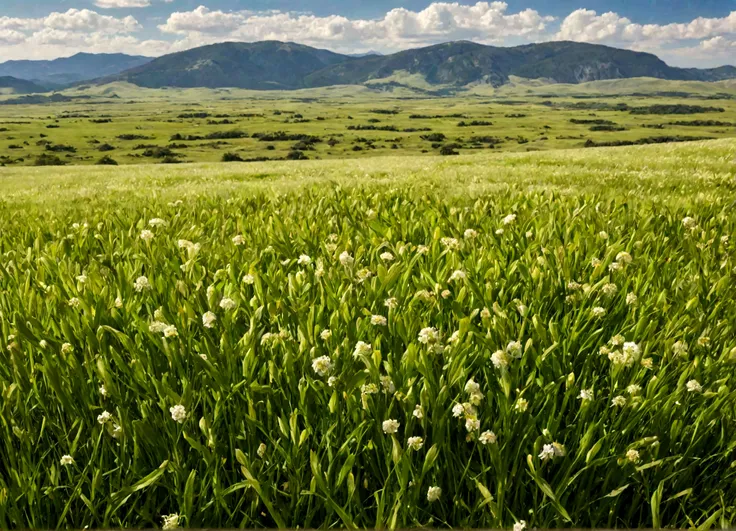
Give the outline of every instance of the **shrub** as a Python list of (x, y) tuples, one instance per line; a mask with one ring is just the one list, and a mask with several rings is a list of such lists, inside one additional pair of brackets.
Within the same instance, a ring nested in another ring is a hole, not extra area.
[(108, 155), (105, 155), (96, 162), (96, 165), (112, 165), (117, 166), (118, 164), (119, 163)]

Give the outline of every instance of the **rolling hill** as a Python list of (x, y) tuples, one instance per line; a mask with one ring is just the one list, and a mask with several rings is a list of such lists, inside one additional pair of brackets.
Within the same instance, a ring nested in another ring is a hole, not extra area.
[(99, 54), (79, 53), (73, 56), (51, 60), (12, 60), (0, 64), (0, 76), (9, 76), (38, 83), (52, 87), (58, 87), (122, 72), (149, 62), (152, 58), (119, 54)]
[(46, 92), (47, 88), (30, 81), (9, 76), (0, 76), (0, 94), (28, 94)]
[(507, 47), (493, 47), (465, 41), (447, 43), (385, 55), (347, 56), (298, 44), (273, 41), (253, 43), (223, 43), (210, 45), (164, 56), (127, 71), (98, 80), (102, 83), (125, 81), (147, 88), (176, 87), (228, 87), (254, 89), (294, 89), (357, 84), (388, 78), (399, 72), (424, 78), (429, 84), (459, 87), (482, 83), (498, 86), (506, 84), (511, 76), (562, 83), (580, 83), (599, 80), (647, 77), (671, 80), (715, 81), (736, 78), (736, 67), (728, 66), (712, 69), (678, 68), (670, 66), (654, 55), (592, 44), (562, 41)]

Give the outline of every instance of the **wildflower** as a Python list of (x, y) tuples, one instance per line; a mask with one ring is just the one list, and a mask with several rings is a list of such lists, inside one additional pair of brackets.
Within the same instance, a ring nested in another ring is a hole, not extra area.
[(47, 348), (48, 346), (48, 344), (46, 340), (41, 340), (39, 343), (39, 347), (43, 349)]
[(170, 408), (171, 417), (175, 421), (179, 423), (183, 423), (187, 417), (187, 413), (185, 407), (180, 404)]
[(382, 426), (383, 432), (387, 434), (393, 434), (397, 432), (399, 428), (400, 424), (397, 420), (391, 419), (383, 421)]
[(456, 250), (460, 248), (460, 245), (458, 240), (454, 238), (449, 237), (445, 237), (440, 239), (440, 241), (443, 246), (450, 250)]
[(486, 307), (485, 307), (481, 310), (480, 315), (481, 319), (485, 320), (490, 318), (491, 314), (488, 308)]
[(605, 316), (607, 312), (605, 308), (598, 306), (600, 307), (594, 307), (592, 310), (592, 315), (596, 318), (601, 318)]
[(453, 405), (452, 411), (453, 417), (457, 418), (464, 415), (465, 413), (465, 407), (460, 403)]
[(339, 260), (342, 265), (346, 267), (348, 267), (352, 266), (354, 262), (354, 259), (346, 250), (339, 255)]
[(378, 387), (373, 383), (369, 383), (361, 386), (361, 395), (367, 395), (376, 394), (378, 391)]
[(380, 376), (380, 380), (383, 391), (387, 394), (393, 394), (395, 391), (395, 386), (393, 380), (388, 376)]
[(687, 355), (688, 351), (688, 344), (683, 341), (678, 341), (673, 344), (672, 348), (674, 356), (683, 356)]
[(686, 383), (686, 387), (688, 392), (700, 392), (702, 391), (702, 387), (700, 383), (696, 380), (692, 379), (694, 380), (691, 380)]
[(202, 316), (202, 320), (204, 327), (209, 328), (213, 328), (216, 320), (216, 317), (214, 313), (208, 311)]
[(141, 239), (147, 242), (149, 242), (154, 238), (154, 234), (152, 231), (148, 230), (142, 230), (140, 236)]
[(359, 283), (360, 282), (361, 283), (371, 278), (372, 277), (372, 273), (369, 269), (365, 268), (363, 268), (356, 273), (356, 277)]
[(252, 285), (255, 281), (255, 277), (254, 276), (250, 274), (245, 274), (247, 275), (244, 275), (242, 280), (244, 284), (248, 285)]
[(324, 329), (320, 334), (320, 338), (324, 341), (325, 341), (329, 340), (332, 336), (332, 331), (329, 329)]
[(239, 234), (233, 237), (232, 238), (232, 243), (237, 246), (241, 246), (245, 244), (245, 238), (241, 235)]
[(167, 224), (166, 221), (160, 218), (154, 218), (149, 220), (149, 226), (154, 227), (164, 226)]
[(509, 362), (508, 358), (505, 352), (501, 350), (497, 350), (492, 354), (491, 359), (492, 363), (496, 369), (503, 369), (509, 366)]
[(612, 407), (624, 407), (626, 404), (626, 399), (624, 396), (618, 395), (613, 398), (611, 402)]
[(144, 276), (139, 276), (134, 283), (134, 289), (138, 292), (140, 292), (151, 289), (151, 285), (148, 279)]
[(611, 338), (610, 343), (613, 346), (620, 346), (624, 344), (625, 342), (625, 338), (622, 334), (617, 334)]
[(506, 352), (512, 357), (518, 359), (522, 357), (522, 344), (518, 341), (509, 342), (506, 348)]
[(412, 415), (416, 418), (420, 420), (424, 417), (423, 407), (419, 404), (417, 404), (414, 409), (412, 413)]
[(324, 376), (331, 371), (332, 367), (332, 362), (329, 356), (321, 356), (312, 360), (312, 367), (315, 372), (320, 376)]
[(237, 306), (237, 304), (233, 299), (229, 298), (223, 298), (220, 302), (219, 304), (220, 308), (225, 309), (223, 310), (229, 311), (235, 309)]
[(615, 260), (619, 263), (623, 264), (624, 265), (630, 264), (633, 260), (632, 256), (627, 252), (623, 251), (617, 254)]
[(173, 338), (178, 337), (178, 331), (175, 325), (167, 325), (163, 330), (163, 334), (165, 338)]
[(480, 422), (478, 419), (472, 418), (466, 418), (465, 427), (467, 432), (469, 432), (478, 431), (480, 427)]
[(582, 389), (578, 397), (579, 398), (584, 401), (590, 401), (594, 399), (594, 393), (593, 389)]
[(595, 268), (601, 265), (602, 261), (599, 259), (595, 257), (591, 259), (591, 265), (594, 269)]
[(114, 306), (117, 308), (122, 308), (123, 304), (122, 298), (121, 297), (117, 297), (114, 302)]
[(528, 408), (528, 402), (527, 400), (523, 398), (519, 398), (516, 402), (514, 406), (514, 409), (518, 412), (525, 412)]
[(526, 521), (522, 520), (519, 520), (519, 521), (515, 523), (513, 527), (513, 531), (523, 531), (525, 530), (527, 526)]
[(623, 346), (622, 351), (624, 358), (624, 362), (626, 366), (632, 366), (635, 362), (639, 360), (641, 353), (641, 349), (636, 343), (632, 342), (625, 342)]
[(627, 294), (626, 299), (626, 304), (630, 306), (632, 306), (636, 305), (638, 301), (638, 297), (632, 292)]
[(261, 442), (257, 450), (257, 455), (261, 458), (263, 458), (265, 456), (267, 448), (265, 444)]
[(175, 529), (179, 527), (179, 514), (170, 514), (162, 517), (163, 522), (162, 529), (167, 530)]
[(202, 360), (206, 361), (208, 360), (208, 356), (206, 354), (202, 353), (198, 355)]
[(470, 229), (466, 229), (464, 232), (464, 238), (470, 240), (477, 238), (478, 234), (476, 230)]
[(149, 331), (153, 333), (163, 333), (167, 326), (166, 323), (158, 321), (153, 321), (149, 326)]
[(707, 336), (702, 336), (700, 337), (699, 337), (697, 342), (699, 347), (700, 346), (703, 347), (707, 346), (710, 342), (710, 338)]
[(106, 388), (105, 385), (101, 385), (98, 390), (101, 396), (106, 397), (108, 393)]
[(618, 291), (618, 286), (617, 288), (616, 284), (610, 283), (606, 283), (601, 289), (602, 293), (607, 297), (611, 297), (615, 296)]
[(441, 295), (443, 299), (446, 299), (450, 297), (451, 295), (451, 291), (446, 289), (442, 291), (440, 295)]
[(685, 228), (689, 230), (693, 230), (697, 228), (697, 223), (695, 219), (692, 217), (688, 216), (682, 219), (682, 223), (684, 227)]
[(394, 309), (398, 306), (398, 302), (396, 298), (392, 297), (385, 300), (384, 303), (385, 306), (390, 309)]
[(516, 214), (509, 214), (502, 219), (502, 224), (505, 225), (509, 225), (515, 222), (517, 217)]
[(407, 444), (409, 448), (415, 451), (419, 450), (423, 447), (424, 441), (422, 437), (411, 437), (407, 439)]
[(370, 355), (373, 351), (371, 345), (366, 343), (362, 341), (358, 341), (355, 346), (353, 356), (358, 357), (362, 355)]
[(651, 358), (646, 358), (641, 360), (641, 366), (647, 369), (652, 369), (653, 365), (653, 359)]
[(485, 431), (480, 435), (479, 440), (483, 445), (494, 444), (496, 443), (497, 439), (496, 434), (492, 431)]
[(64, 354), (68, 354), (72, 353), (74, 349), (73, 346), (69, 343), (63, 343), (61, 349), (61, 353)]
[(543, 461), (550, 460), (555, 457), (555, 450), (553, 444), (544, 444), (542, 450), (539, 455), (539, 459)]
[(432, 344), (436, 343), (439, 339), (439, 333), (436, 328), (427, 327), (420, 330), (418, 337), (418, 341), (423, 344)]
[(388, 262), (393, 261), (395, 258), (393, 254), (389, 252), (385, 252), (380, 255), (381, 260)]
[(455, 270), (451, 275), (449, 279), (450, 282), (454, 281), (465, 280), (466, 278), (466, 274), (464, 271), (460, 270)]
[(427, 500), (431, 503), (439, 500), (441, 496), (442, 492), (442, 488), (435, 486), (431, 486), (428, 488), (427, 495)]
[(73, 308), (78, 308), (80, 305), (80, 301), (78, 298), (74, 297), (68, 301), (68, 305)]
[(371, 318), (371, 324), (375, 326), (385, 326), (387, 325), (387, 321), (386, 317), (379, 315), (372, 315)]
[(110, 421), (112, 417), (112, 415), (107, 411), (103, 411), (103, 413), (98, 416), (97, 420), (99, 424), (104, 424)]
[(632, 384), (628, 386), (627, 386), (626, 390), (629, 395), (635, 395), (641, 392), (641, 386), (637, 384)]
[(300, 255), (297, 261), (298, 265), (307, 265), (311, 264), (311, 257), (305, 254), (301, 254), (303, 255)]
[(74, 459), (69, 455), (64, 455), (60, 460), (60, 464), (63, 466), (69, 466), (73, 464), (74, 464)]
[(633, 463), (637, 463), (640, 459), (640, 455), (638, 451), (633, 449), (631, 449), (626, 452), (626, 456), (627, 460)]
[(334, 387), (337, 382), (337, 378), (334, 376), (330, 376), (328, 379), (327, 383), (329, 387)]
[(495, 234), (500, 236), (500, 235), (504, 234), (504, 229), (502, 228), (500, 228), (495, 231)]
[(603, 231), (600, 231), (598, 234), (599, 238), (600, 238), (604, 240), (608, 240), (609, 236), (607, 232)]

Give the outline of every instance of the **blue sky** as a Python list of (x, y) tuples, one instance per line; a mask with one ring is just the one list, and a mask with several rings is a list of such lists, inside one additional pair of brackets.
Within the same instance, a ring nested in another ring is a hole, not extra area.
[(655, 53), (671, 64), (682, 66), (712, 66), (736, 62), (736, 0), (562, 0), (556, 1), (530, 0), (434, 2), (422, 0), (26, 0), (0, 0), (0, 58), (7, 59), (58, 57), (79, 52), (123, 52), (153, 56), (225, 40), (253, 41), (267, 39), (288, 40), (347, 53), (375, 50), (387, 53), (407, 48), (463, 39), (499, 46), (563, 39), (598, 43)]

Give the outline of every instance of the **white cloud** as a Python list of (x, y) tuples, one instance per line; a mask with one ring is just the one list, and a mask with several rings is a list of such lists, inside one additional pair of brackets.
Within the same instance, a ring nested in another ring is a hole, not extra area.
[(633, 22), (629, 19), (612, 12), (605, 13), (598, 15), (594, 10), (578, 9), (564, 19), (556, 36), (557, 39), (591, 42), (606, 42), (629, 43), (646, 41), (667, 42), (682, 40), (707, 38), (727, 33), (736, 33), (736, 10), (724, 18), (697, 18), (687, 23), (676, 23), (663, 25), (655, 24), (642, 25)]
[(94, 4), (98, 7), (107, 9), (110, 8), (140, 8), (147, 7), (151, 5), (149, 0), (96, 0)]
[(172, 13), (166, 23), (158, 27), (162, 32), (185, 36), (194, 41), (210, 42), (214, 36), (249, 41), (272, 39), (293, 41), (348, 51), (356, 48), (375, 47), (388, 51), (405, 47), (451, 40), (473, 40), (479, 42), (502, 42), (505, 37), (535, 37), (541, 35), (555, 18), (541, 15), (536, 11), (530, 9), (508, 15), (506, 2), (479, 2), (470, 6), (445, 2), (430, 4), (426, 9), (417, 12), (401, 8), (393, 9), (377, 20), (351, 19), (336, 15), (321, 17), (312, 15), (274, 12), (262, 13), (213, 11), (202, 5), (193, 11)]

